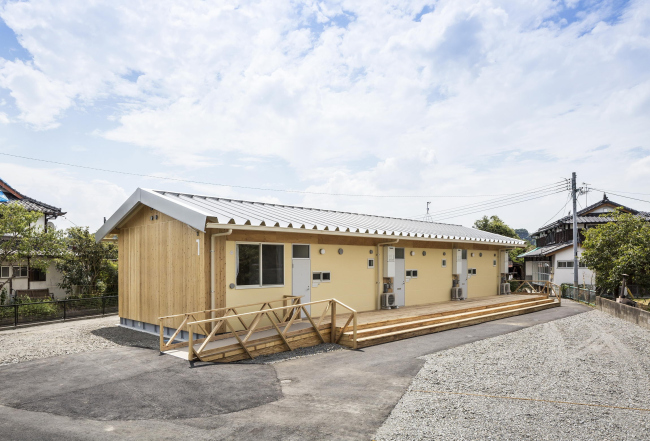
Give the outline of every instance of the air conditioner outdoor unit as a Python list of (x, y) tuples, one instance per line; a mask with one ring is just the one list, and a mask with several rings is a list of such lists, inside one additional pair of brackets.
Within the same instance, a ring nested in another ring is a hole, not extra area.
[(461, 287), (453, 287), (451, 293), (451, 299), (454, 300), (462, 300), (466, 299), (466, 293), (463, 292), (463, 288)]
[(381, 296), (381, 307), (382, 309), (386, 309), (397, 308), (396, 299), (396, 297), (394, 293), (383, 293)]
[(500, 285), (500, 295), (506, 295), (511, 294), (511, 290), (510, 283), (503, 283), (501, 284)]

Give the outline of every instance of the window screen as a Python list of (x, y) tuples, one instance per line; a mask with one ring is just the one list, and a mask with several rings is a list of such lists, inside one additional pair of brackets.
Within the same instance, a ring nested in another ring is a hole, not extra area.
[(412, 275), (412, 271), (410, 270), (406, 270), (406, 277), (411, 277)]
[(7, 266), (3, 266), (5, 267), (1, 267), (0, 273), (0, 277), (5, 278), (9, 278), (9, 267)]
[(412, 276), (413, 278), (417, 278), (418, 276), (418, 270), (412, 270)]
[(331, 281), (331, 273), (329, 272), (322, 272), (322, 280), (323, 282), (327, 282)]
[(404, 248), (395, 248), (395, 258), (398, 259), (404, 259), (405, 253), (405, 252)]
[(321, 273), (319, 272), (314, 272), (313, 275), (313, 281), (321, 281)]
[(293, 258), (310, 258), (310, 249), (309, 245), (297, 245), (295, 244), (292, 246)]
[(284, 285), (284, 245), (272, 245), (262, 244), (262, 285)]

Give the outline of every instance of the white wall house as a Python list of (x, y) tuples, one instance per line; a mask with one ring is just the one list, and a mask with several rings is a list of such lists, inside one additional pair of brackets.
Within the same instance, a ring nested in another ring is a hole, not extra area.
[[(573, 285), (573, 215), (568, 215), (540, 229), (530, 236), (536, 241), (537, 248), (521, 255), (525, 262), (524, 267), (525, 279), (537, 281), (551, 281), (557, 284), (566, 284)], [(582, 256), (583, 250), (581, 245), (584, 238), (584, 230), (613, 221), (613, 217), (603, 216), (619, 207), (626, 212), (640, 216), (650, 221), (650, 213), (642, 212), (611, 201), (603, 194), (603, 199), (591, 205), (577, 213), (578, 235), (578, 255)], [(580, 262), (579, 264), (578, 279), (580, 285), (595, 285), (595, 273)]]
[[(23, 290), (46, 289), (56, 298), (65, 298), (65, 292), (57, 286), (61, 281), (61, 275), (56, 269), (55, 264), (51, 263), (46, 271), (39, 271), (29, 267), (27, 262), (22, 262), (11, 266), (5, 265), (0, 265), (0, 284), (4, 283), (13, 276), (9, 283), (3, 285), (7, 293), (13, 296)], [(28, 209), (42, 214), (35, 224), (43, 229), (52, 228), (50, 221), (65, 214), (61, 209), (36, 200), (18, 192), (4, 181), (0, 179), (0, 203), (19, 203)]]

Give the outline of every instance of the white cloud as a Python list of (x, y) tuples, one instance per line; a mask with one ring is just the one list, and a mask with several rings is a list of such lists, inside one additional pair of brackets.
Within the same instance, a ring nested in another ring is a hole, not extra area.
[(129, 195), (122, 187), (106, 180), (95, 179), (89, 180), (81, 179), (60, 168), (33, 168), (7, 162), (0, 164), (3, 179), (19, 192), (42, 202), (62, 209), (71, 222), (61, 218), (54, 221), (58, 228), (69, 228), (73, 223), (82, 226), (89, 226), (92, 232), (96, 231), (102, 224), (104, 216), (109, 217), (126, 199)]
[[(325, 192), (401, 194), (505, 193), (555, 181), (575, 170), (587, 179), (615, 185), (609, 176), (612, 168), (627, 166), (621, 153), (650, 140), (650, 25), (650, 3), (633, 1), (618, 19), (607, 2), (593, 6), (569, 22), (562, 3), (550, 0), (532, 2), (448, 0), (436, 2), (433, 10), (414, 21), (426, 2), (333, 1), (304, 3), (161, 1), (154, 5), (127, 1), (67, 3), (34, 0), (7, 3), (0, 15), (19, 36), (21, 43), (33, 56), (33, 62), (4, 62), (0, 71), (1, 86), (10, 90), (23, 120), (40, 128), (54, 126), (67, 108), (89, 108), (102, 99), (117, 103), (110, 115), (116, 126), (97, 132), (107, 139), (141, 147), (183, 168), (215, 167), (214, 156), (227, 152), (258, 159), (276, 158), (288, 164), (302, 181), (294, 186)], [(304, 204), (399, 215), (412, 214), (413, 200), (367, 200), (306, 196)], [(504, 211), (514, 223), (535, 222), (531, 214), (516, 207)], [(557, 211), (564, 197), (540, 201), (538, 209)], [(439, 200), (435, 208), (445, 208), (465, 201)], [(246, 166), (264, 173), (264, 165), (249, 162)], [(221, 194), (246, 195), (232, 188)], [(603, 151), (593, 151), (602, 144), (611, 146)], [(471, 222), (474, 214), (457, 220)], [(581, 5), (566, 1), (570, 9)]]

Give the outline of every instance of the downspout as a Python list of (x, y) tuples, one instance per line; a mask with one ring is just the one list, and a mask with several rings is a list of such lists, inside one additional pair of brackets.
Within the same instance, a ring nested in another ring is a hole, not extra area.
[(377, 294), (376, 306), (378, 310), (381, 307), (380, 300), (383, 289), (382, 277), (381, 276), (383, 269), (384, 268), (380, 268), (381, 260), (380, 258), (381, 256), (379, 251), (381, 246), (383, 246), (398, 243), (400, 239), (399, 238), (395, 240), (390, 242), (378, 243), (377, 246), (377, 254), (376, 252), (377, 260), (377, 265), (375, 265), (377, 269)]
[[(211, 309), (215, 310), (216, 298), (215, 300), (216, 290), (216, 283), (215, 278), (216, 266), (215, 251), (216, 237), (232, 235), (233, 229), (229, 229), (228, 231), (220, 233), (216, 233), (211, 235), (211, 250), (210, 254), (211, 264)], [(216, 316), (213, 310), (210, 317), (214, 318)]]

